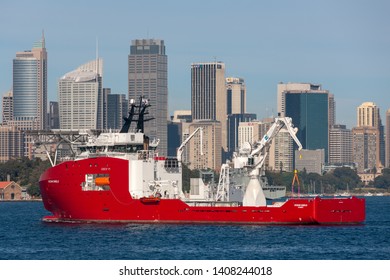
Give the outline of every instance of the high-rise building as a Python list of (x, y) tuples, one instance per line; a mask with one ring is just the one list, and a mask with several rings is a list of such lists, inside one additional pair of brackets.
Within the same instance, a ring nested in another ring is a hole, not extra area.
[(107, 124), (106, 128), (109, 129), (121, 129), (123, 125), (123, 118), (128, 116), (128, 101), (125, 94), (109, 94), (105, 97), (107, 97), (107, 107), (106, 105), (107, 111)]
[(216, 121), (195, 121), (189, 125), (190, 134), (195, 131), (199, 127), (203, 127), (202, 148), (203, 156), (201, 153), (201, 149), (200, 134), (198, 133), (193, 137), (189, 143), (189, 160), (191, 164), (189, 166), (190, 169), (209, 169), (218, 170), (221, 166), (221, 151), (222, 153), (221, 144), (221, 126), (220, 122)]
[(168, 121), (168, 147), (167, 156), (170, 157), (175, 157), (177, 154), (177, 150), (179, 146), (180, 148), (182, 136), (182, 124), (179, 122)]
[(191, 110), (177, 110), (173, 112), (175, 113), (174, 114), (172, 120), (174, 122), (192, 122), (192, 117)]
[(151, 138), (158, 138), (160, 141), (158, 148), (159, 155), (167, 155), (167, 144), (168, 98), (168, 71), (167, 64), (168, 62), (164, 40), (148, 39), (142, 39), (140, 40), (133, 40), (130, 49), (130, 53), (128, 57), (128, 99), (138, 100), (140, 95), (150, 100), (151, 106), (149, 109), (149, 117), (155, 118), (145, 123), (145, 133)]
[(3, 96), (2, 101), (2, 121), (3, 125), (7, 124), (8, 122), (13, 120), (13, 95), (12, 91), (9, 91)]
[(21, 130), (14, 126), (0, 125), (0, 162), (5, 162), (12, 159), (16, 158), (20, 158), (24, 156), (24, 134)]
[(374, 128), (378, 130), (378, 134), (376, 136), (377, 142), (378, 140), (377, 151), (376, 168), (380, 168), (384, 165), (385, 161), (385, 151), (384, 128), (380, 116), (380, 111), (379, 107), (377, 107), (375, 103), (371, 102), (363, 102), (357, 109), (357, 128)]
[(225, 80), (225, 64), (221, 62), (211, 62), (207, 63), (191, 63), (191, 108), (193, 120), (204, 120), (219, 121), (221, 126), (221, 145), (223, 152), (227, 152), (228, 149), (227, 144), (228, 143), (227, 136), (227, 98)]
[(252, 120), (254, 121), (246, 122), (240, 122), (238, 128), (238, 139), (237, 148), (241, 148), (245, 142), (252, 144), (260, 139), (260, 126), (261, 122), (257, 120)]
[(390, 110), (389, 108), (386, 112), (386, 140), (385, 149), (386, 153), (385, 160), (385, 167), (390, 167)]
[[(182, 142), (186, 140), (189, 135), (189, 126), (192, 121), (192, 116), (190, 110), (175, 110), (173, 116), (171, 116), (171, 121), (168, 122), (168, 157), (176, 157), (177, 153), (177, 150), (180, 146)], [(182, 162), (188, 165), (188, 160), (189, 154), (188, 145), (183, 148), (182, 157)]]
[(379, 107), (377, 107), (375, 103), (371, 102), (363, 102), (357, 109), (357, 126), (359, 127), (368, 126), (375, 127), (379, 127), (381, 124)]
[(103, 129), (107, 129), (109, 128), (108, 125), (108, 97), (111, 93), (111, 88), (103, 88)]
[(374, 127), (370, 126), (362, 126), (360, 127), (356, 127), (352, 129), (353, 141), (353, 160), (357, 167), (358, 173), (363, 173), (367, 171), (371, 172), (373, 168), (377, 168), (380, 167), (379, 152), (379, 137), (380, 133), (378, 129)]
[(20, 52), (16, 52), (16, 57), (13, 61), (13, 120), (15, 125), (24, 130), (39, 129), (45, 129), (47, 114), (47, 54), (45, 46), (45, 39), (42, 33), (42, 39), (34, 44), (32, 50)]
[(97, 59), (80, 66), (75, 70), (66, 74), (59, 80), (58, 85), (59, 106), (60, 126), (61, 129), (71, 129), (75, 130), (82, 129), (103, 129), (103, 102), (102, 83), (103, 61), (102, 59)]
[(228, 115), (227, 125), (228, 131), (227, 130), (228, 140), (228, 152), (226, 156), (226, 160), (232, 157), (234, 151), (235, 151), (239, 148), (238, 139), (239, 138), (238, 133), (239, 124), (242, 122), (249, 122), (256, 119), (256, 114), (247, 114), (242, 113), (238, 114), (232, 114)]
[(329, 105), (329, 115), (328, 124), (330, 128), (336, 124), (336, 105), (335, 101), (334, 96), (333, 94), (329, 93), (328, 97), (330, 98), (328, 99)]
[(275, 137), (270, 147), (269, 152), (268, 163), (267, 163), (270, 170), (291, 172), (293, 171), (294, 165), (293, 158), (294, 160), (294, 142), (290, 135), (290, 134), (286, 128), (282, 128), (279, 132)]
[(58, 129), (60, 128), (59, 111), (59, 106), (58, 102), (52, 101), (50, 101), (49, 106), (49, 118), (48, 116), (49, 121), (48, 128), (51, 129)]
[(298, 128), (297, 136), (301, 143), (304, 149), (310, 150), (325, 149), (325, 162), (328, 162), (328, 147), (329, 127), (328, 123), (329, 119), (329, 102), (328, 91), (316, 89), (318, 90), (309, 90), (305, 91), (299, 90), (284, 91), (285, 103), (285, 116), (291, 117), (294, 126)]
[(226, 153), (223, 154), (223, 161), (232, 157), (233, 153), (238, 147), (238, 126), (240, 122), (248, 122), (252, 120), (256, 119), (256, 114), (246, 114), (246, 86), (243, 78), (228, 77), (226, 78), (227, 110), (227, 129), (226, 133), (227, 139), (227, 148)]
[(352, 132), (349, 128), (348, 130), (345, 125), (342, 125), (334, 125), (330, 128), (329, 133), (329, 164), (349, 164), (353, 162), (352, 147)]
[(286, 108), (285, 93), (288, 92), (292, 91), (299, 92), (310, 92), (314, 91), (321, 90), (321, 85), (308, 83), (287, 83), (287, 84), (280, 82), (277, 86), (277, 108), (278, 112), (282, 117), (286, 116), (285, 114)]
[(268, 131), (274, 122), (275, 120), (274, 118), (268, 117), (269, 118), (265, 118), (261, 119), (261, 121), (259, 125), (259, 138), (256, 140), (261, 140)]
[(228, 115), (233, 114), (242, 114), (246, 113), (246, 88), (245, 84), (244, 79), (240, 78), (228, 77), (226, 80), (227, 103), (227, 113)]

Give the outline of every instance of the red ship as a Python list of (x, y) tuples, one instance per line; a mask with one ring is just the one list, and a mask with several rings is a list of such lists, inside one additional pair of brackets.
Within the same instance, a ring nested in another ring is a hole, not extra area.
[[(198, 131), (194, 132), (182, 145), (179, 149), (177, 158), (159, 157), (157, 153), (158, 140), (151, 141), (143, 132), (145, 109), (150, 106), (142, 97), (137, 105), (131, 100), (131, 110), (121, 131), (104, 133), (97, 135), (89, 135), (88, 140), (78, 146), (78, 154), (72, 159), (58, 164), (52, 161), (53, 166), (41, 175), (40, 186), (44, 206), (53, 215), (44, 217), (43, 221), (54, 222), (74, 222), (179, 223), (193, 224), (197, 223), (218, 224), (357, 224), (365, 221), (365, 200), (357, 197), (337, 198), (290, 198), (285, 201), (267, 205), (260, 178), (269, 143), (282, 127), (286, 127), (299, 146), (299, 141), (295, 138), (296, 131), (293, 127), (290, 118), (276, 118), (274, 124), (261, 140), (243, 148), (235, 156), (232, 163), (223, 165), (217, 192), (201, 198), (189, 197), (182, 192), (182, 178), (181, 153), (184, 146)], [(242, 199), (234, 200), (229, 195), (231, 183), (223, 184), (229, 176), (229, 171), (240, 170), (240, 174), (248, 178), (248, 183), (243, 189)], [(132, 122), (136, 123), (134, 130), (130, 129)]]

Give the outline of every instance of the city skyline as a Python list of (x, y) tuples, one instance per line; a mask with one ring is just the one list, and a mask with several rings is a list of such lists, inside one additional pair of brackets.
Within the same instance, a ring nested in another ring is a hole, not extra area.
[[(2, 31), (2, 44), (0, 56), (0, 92), (2, 96), (12, 88), (12, 60), (17, 52), (29, 49), (32, 43), (38, 40), (44, 28), (48, 55), (48, 101), (57, 101), (56, 83), (63, 74), (84, 62), (95, 58), (96, 38), (99, 42), (99, 56), (106, 61), (104, 87), (110, 87), (115, 94), (125, 94), (127, 90), (127, 56), (131, 40), (142, 38), (163, 39), (169, 47), (166, 52), (170, 59), (168, 66), (168, 103), (170, 116), (174, 110), (189, 109), (191, 105), (191, 63), (221, 61), (226, 64), (226, 76), (242, 77), (247, 85), (248, 112), (256, 113), (259, 119), (276, 114), (276, 87), (279, 82), (300, 82), (320, 84), (334, 94), (336, 105), (336, 123), (345, 124), (350, 128), (356, 126), (355, 108), (364, 102), (371, 101), (379, 105), (383, 113), (390, 107), (390, 102), (386, 97), (389, 91), (387, 86), (390, 70), (389, 38), (383, 34), (389, 34), (390, 20), (386, 14), (390, 4), (385, 1), (362, 2), (358, 1), (315, 3), (308, 1), (270, 3), (259, 1), (243, 1), (238, 4), (228, 1), (213, 1), (205, 6), (205, 2), (187, 3), (172, 1), (141, 3), (136, 4), (117, 2), (110, 3), (111, 13), (107, 13), (107, 5), (100, 1), (78, 3), (75, 10), (73, 5), (42, 1), (6, 1), (2, 5), (1, 26), (10, 26)], [(58, 16), (58, 11), (73, 16), (65, 17)], [(95, 22), (94, 28), (85, 22)], [(148, 21), (143, 20), (148, 13)], [(234, 21), (228, 15), (234, 15)], [(96, 22), (96, 18), (105, 19)]]

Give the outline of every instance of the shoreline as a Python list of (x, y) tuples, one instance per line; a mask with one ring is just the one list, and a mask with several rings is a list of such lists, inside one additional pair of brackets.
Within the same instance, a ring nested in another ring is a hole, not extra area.
[(31, 199), (27, 200), (0, 200), (0, 204), (2, 202), (42, 202), (42, 199)]
[[(366, 193), (352, 193), (347, 196), (339, 194), (322, 194), (324, 195), (316, 194), (310, 194), (302, 193), (301, 192), (300, 197), (305, 198), (318, 196), (330, 198), (333, 197), (350, 197), (354, 196), (359, 197), (373, 197), (390, 196), (390, 192), (384, 192), (379, 195), (376, 193), (370, 193), (369, 195)], [(0, 200), (0, 203), (5, 202), (42, 202), (42, 201), (41, 197), (40, 199), (16, 200)], [(291, 193), (287, 193), (285, 197), (286, 198), (291, 198)], [(295, 199), (298, 196), (294, 196)]]

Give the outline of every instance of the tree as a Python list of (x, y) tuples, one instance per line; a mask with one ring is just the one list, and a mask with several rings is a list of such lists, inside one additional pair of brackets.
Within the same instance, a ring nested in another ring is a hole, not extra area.
[(40, 197), (41, 195), (39, 186), (35, 185), (34, 185), (27, 187), (27, 193), (32, 197), (37, 198), (35, 197)]
[(23, 187), (27, 187), (27, 191), (31, 196), (38, 197), (40, 196), (39, 184), (39, 180), (40, 176), (46, 169), (50, 167), (49, 161), (43, 161), (39, 158), (31, 160), (27, 158), (21, 158), (15, 159), (0, 164), (0, 180), (6, 181), (9, 174), (11, 180), (16, 182)]
[(390, 187), (390, 169), (388, 168), (382, 170), (382, 175), (375, 177), (373, 185), (374, 187), (379, 188), (385, 189)]
[[(351, 189), (361, 187), (362, 184), (359, 176), (357, 175), (356, 170), (351, 169), (347, 167), (340, 167), (342, 168), (337, 168), (330, 172), (326, 173), (322, 175), (314, 173), (308, 173), (304, 168), (299, 174), (299, 178), (301, 185), (301, 189), (304, 193), (305, 191), (310, 192), (314, 191), (314, 185), (316, 188), (316, 192), (322, 191), (322, 189), (324, 193), (333, 193), (338, 190), (347, 189), (348, 186)], [(292, 179), (294, 175), (292, 172), (275, 172), (266, 171), (266, 174), (269, 184), (274, 185), (281, 185), (289, 187), (291, 186)], [(390, 168), (383, 173), (389, 174), (389, 183), (390, 181)], [(380, 182), (384, 181), (377, 181)]]

